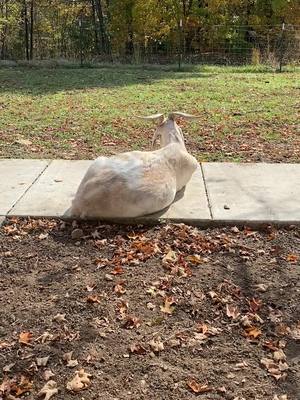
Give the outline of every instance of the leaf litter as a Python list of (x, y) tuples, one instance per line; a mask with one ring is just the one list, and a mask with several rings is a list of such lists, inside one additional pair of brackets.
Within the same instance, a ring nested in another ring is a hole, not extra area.
[[(0, 384), (0, 398), (21, 398), (28, 393), (46, 399), (62, 397), (67, 400), (84, 390), (88, 399), (100, 393), (106, 398), (140, 399), (146, 396), (156, 399), (183, 399), (198, 395), (208, 399), (218, 395), (234, 399), (253, 398), (268, 400), (281, 399), (296, 400), (299, 369), (297, 362), (296, 349), (300, 339), (299, 302), (299, 268), (297, 254), (300, 241), (300, 232), (296, 227), (285, 230), (217, 229), (202, 230), (180, 224), (157, 227), (126, 227), (90, 224), (73, 225), (66, 222), (12, 218), (0, 231), (0, 254), (6, 254), (1, 261), (3, 269), (0, 289), (9, 300), (4, 309), (8, 319), (1, 318), (2, 327), (0, 367), (4, 374)], [(71, 239), (73, 229), (81, 229), (80, 242)], [(31, 275), (33, 280), (26, 281), (26, 285), (19, 284)], [(15, 290), (13, 296), (8, 294), (11, 287)], [(31, 262), (38, 255), (37, 263)]]

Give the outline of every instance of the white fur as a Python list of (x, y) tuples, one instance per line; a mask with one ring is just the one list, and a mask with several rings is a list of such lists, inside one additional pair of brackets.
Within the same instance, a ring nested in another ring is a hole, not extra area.
[(177, 192), (185, 186), (198, 166), (197, 160), (187, 152), (181, 130), (173, 119), (179, 115), (188, 118), (193, 117), (178, 113), (173, 113), (165, 120), (161, 114), (146, 118), (156, 120), (159, 124), (153, 139), (153, 144), (159, 135), (162, 147), (158, 150), (145, 152), (135, 151), (123, 153), (110, 157), (99, 157), (91, 165), (79, 186), (71, 207), (71, 216), (85, 218), (104, 218), (135, 217), (150, 214), (163, 209), (172, 203)]

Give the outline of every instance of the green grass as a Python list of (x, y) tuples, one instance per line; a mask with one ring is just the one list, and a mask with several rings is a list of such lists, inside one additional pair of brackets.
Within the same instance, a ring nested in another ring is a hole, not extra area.
[(109, 154), (130, 149), (148, 149), (153, 128), (133, 116), (180, 110), (200, 115), (199, 122), (183, 123), (183, 129), (186, 134), (188, 148), (201, 160), (222, 161), (300, 161), (299, 120), (300, 70), (295, 68), (283, 73), (267, 72), (258, 67), (191, 67), (179, 73), (174, 67), (155, 68), (121, 67), (104, 67), (98, 68), (81, 69), (77, 68), (33, 68), (17, 67), (0, 69), (0, 157), (90, 158), (102, 154)]

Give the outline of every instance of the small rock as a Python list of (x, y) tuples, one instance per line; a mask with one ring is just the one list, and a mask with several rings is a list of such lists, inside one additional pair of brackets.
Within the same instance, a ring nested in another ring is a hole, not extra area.
[(226, 210), (230, 210), (230, 207), (228, 205), (224, 205), (224, 209)]
[(74, 239), (79, 239), (83, 237), (83, 233), (84, 234), (82, 229), (77, 228), (73, 230), (71, 234), (71, 238)]

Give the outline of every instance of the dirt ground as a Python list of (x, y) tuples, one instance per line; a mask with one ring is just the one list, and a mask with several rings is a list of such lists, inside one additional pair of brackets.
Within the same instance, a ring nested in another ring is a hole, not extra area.
[(40, 399), (120, 399), (214, 399), (299, 400), (300, 386), (300, 229), (293, 227), (285, 231), (267, 227), (259, 232), (246, 228), (240, 231), (236, 228), (203, 230), (183, 225), (167, 225), (152, 227), (126, 227), (91, 224), (75, 226), (61, 221), (31, 220), (13, 219), (0, 229), (0, 399), (26, 398), (35, 400), (39, 391), (46, 385)]

